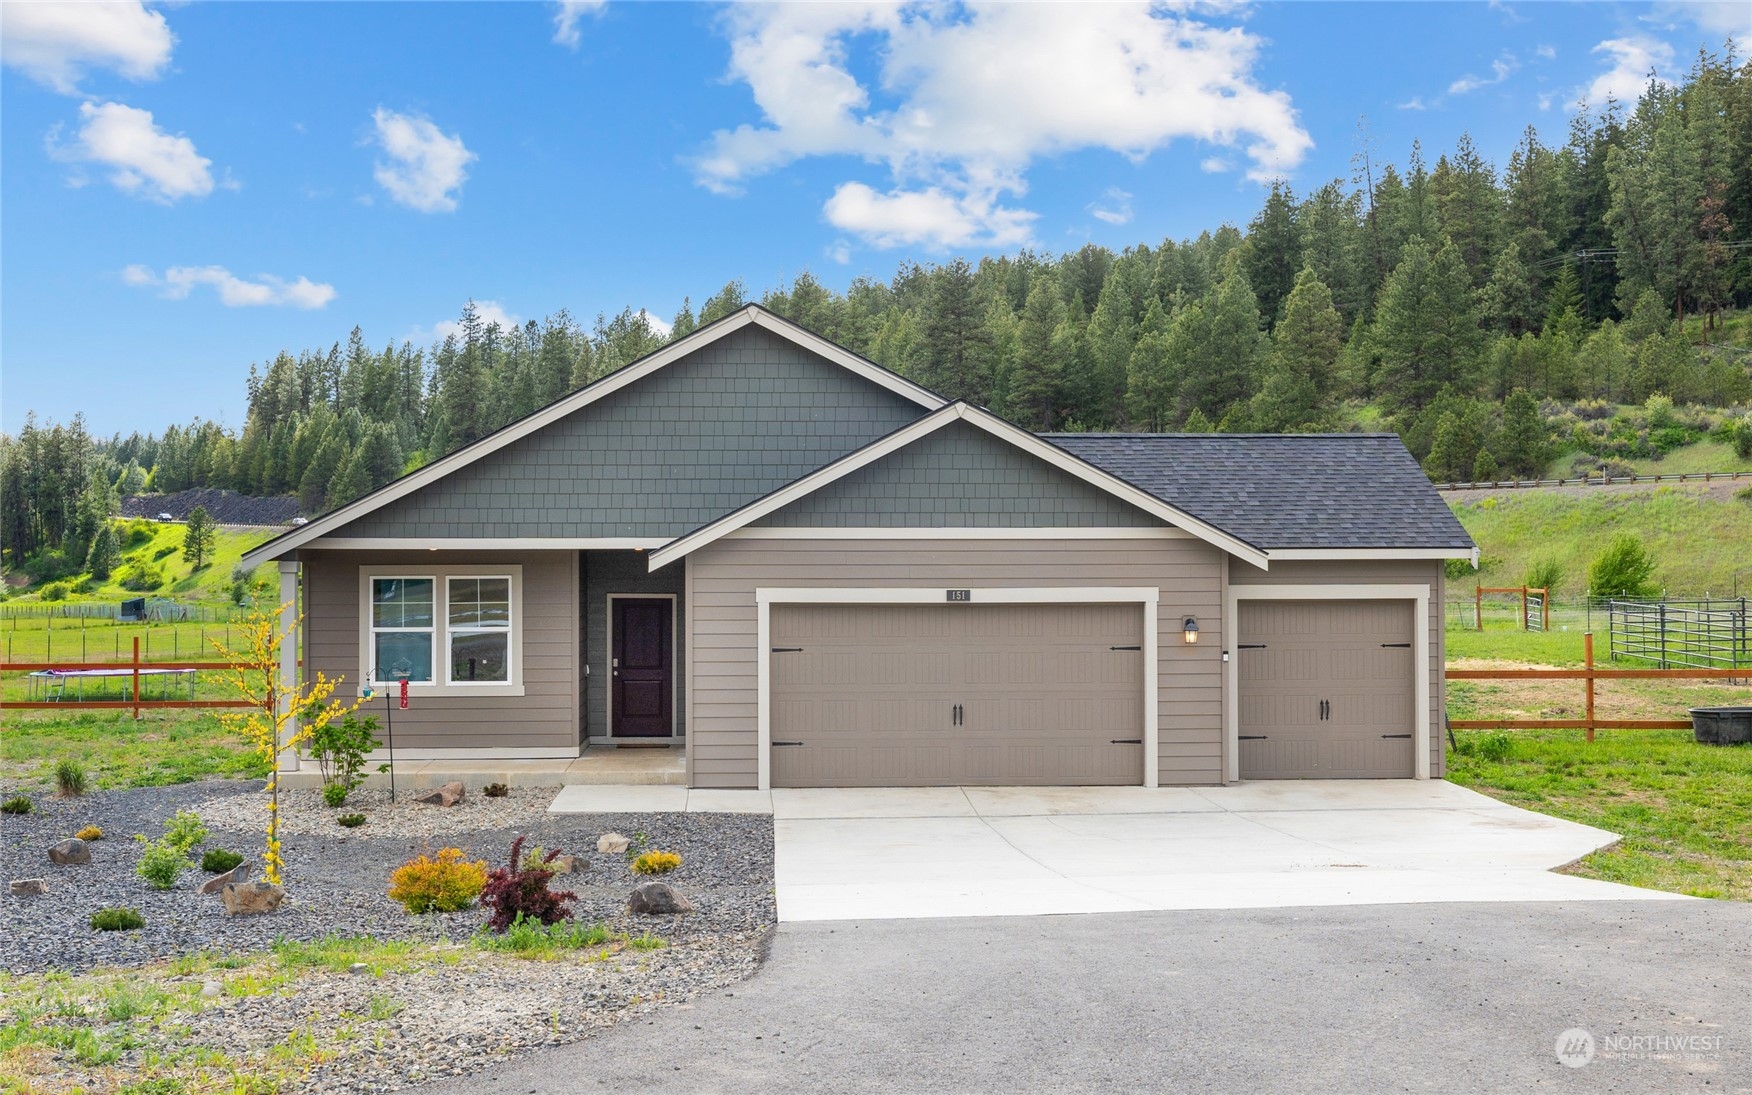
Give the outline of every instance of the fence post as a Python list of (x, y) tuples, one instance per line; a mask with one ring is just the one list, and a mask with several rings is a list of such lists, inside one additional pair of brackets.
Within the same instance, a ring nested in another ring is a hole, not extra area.
[(1592, 743), (1595, 739), (1595, 720), (1596, 680), (1594, 674), (1593, 636), (1591, 632), (1584, 634), (1584, 647), (1585, 663), (1588, 673), (1586, 680), (1585, 718), (1586, 724), (1586, 740)]
[(1528, 629), (1529, 616), (1528, 611), (1528, 587), (1524, 584), (1520, 587), (1521, 603), (1522, 628), (1524, 632)]
[(1542, 602), (1542, 633), (1549, 633), (1550, 615), (1550, 603), (1551, 593), (1549, 585), (1541, 590)]
[(1475, 629), (1482, 632), (1482, 588), (1481, 584), (1476, 587), (1475, 600)]
[(1666, 620), (1666, 606), (1664, 600), (1659, 606), (1658, 622), (1660, 633), (1661, 650), (1660, 665), (1662, 669), (1670, 668), (1668, 661), (1668, 648)]
[(132, 683), (133, 717), (135, 721), (139, 721), (141, 717), (140, 712), (140, 649), (139, 639), (136, 635), (133, 642)]

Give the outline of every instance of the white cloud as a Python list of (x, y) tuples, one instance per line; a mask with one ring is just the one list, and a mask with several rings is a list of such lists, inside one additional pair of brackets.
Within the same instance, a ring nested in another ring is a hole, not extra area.
[(1691, 22), (1704, 31), (1723, 36), (1733, 36), (1743, 42), (1752, 37), (1752, 17), (1743, 1), (1718, 2), (1712, 0), (1664, 0), (1655, 4), (1650, 14), (1645, 19), (1670, 23), (1675, 20)]
[(664, 338), (668, 338), (673, 330), (673, 322), (662, 319), (657, 313), (641, 308), (641, 313), (652, 330)]
[(1104, 222), (1115, 225), (1124, 225), (1133, 219), (1133, 211), (1131, 203), (1132, 194), (1116, 187), (1110, 187), (1104, 193), (1102, 199), (1089, 205), (1087, 209), (1094, 217)]
[(1540, 45), (1536, 47), (1535, 53), (1540, 59), (1551, 60), (1557, 58), (1557, 51), (1554, 46), (1546, 45)]
[(555, 32), (552, 41), (576, 50), (582, 41), (579, 25), (584, 16), (599, 13), (606, 5), (606, 0), (558, 0), (554, 17)]
[[(1222, 27), (1149, 3), (1083, 5), (970, 3), (951, 9), (878, 4), (743, 6), (728, 11), (732, 78), (748, 84), (764, 123), (719, 131), (694, 163), (699, 183), (715, 191), (736, 193), (749, 179), (809, 156), (851, 155), (887, 165), (894, 185), (885, 195), (862, 183), (841, 184), (823, 210), (830, 222), (880, 245), (1024, 242), (1033, 213), (1004, 205), (1003, 196), (1026, 193), (1025, 170), (1039, 156), (1093, 148), (1111, 149), (1137, 160), (1183, 137), (1239, 151), (1251, 161), (1248, 175), (1264, 181), (1298, 165), (1313, 144), (1285, 93), (1262, 88), (1253, 77), (1261, 40), (1238, 27)], [(853, 48), (880, 73), (866, 83), (854, 74)]]
[(1233, 161), (1221, 156), (1212, 156), (1202, 159), (1199, 166), (1201, 171), (1214, 174), (1226, 172), (1233, 169), (1234, 165)]
[(73, 145), (59, 144), (59, 127), (48, 135), (49, 155), (64, 162), (101, 164), (111, 168), (110, 181), (123, 191), (166, 204), (188, 197), (204, 197), (214, 189), (210, 160), (199, 155), (188, 137), (169, 135), (156, 125), (152, 113), (116, 102), (103, 103), (85, 102), (79, 107), (83, 122)]
[(1421, 96), (1414, 96), (1408, 100), (1397, 104), (1397, 109), (1403, 110), (1420, 111), (1428, 110), (1428, 106)]
[(446, 135), (427, 118), (397, 113), (380, 107), (374, 111), (375, 141), (388, 157), (388, 162), (380, 161), (375, 165), (374, 178), (397, 202), (422, 212), (451, 212), (457, 208), (457, 194), (467, 177), (467, 165), (479, 158), (465, 147), (459, 135)]
[[(1592, 109), (1601, 109), (1610, 98), (1627, 105), (1634, 103), (1650, 82), (1651, 75), (1673, 64), (1674, 52), (1671, 46), (1659, 40), (1638, 36), (1605, 40), (1594, 46), (1592, 52), (1605, 58), (1609, 67), (1584, 88), (1579, 90), (1576, 97), (1577, 104), (1584, 102)], [(1655, 79), (1663, 83), (1669, 82), (1655, 74)]]
[(846, 265), (850, 263), (852, 256), (852, 248), (850, 242), (844, 239), (840, 239), (835, 241), (825, 249), (825, 255), (835, 263), (841, 265)]
[(160, 288), (163, 298), (185, 300), (196, 286), (209, 286), (215, 290), (222, 304), (229, 307), (286, 306), (309, 310), (323, 308), (337, 296), (333, 285), (312, 282), (303, 275), (291, 282), (271, 275), (257, 275), (255, 280), (239, 278), (223, 266), (169, 267), (160, 275), (149, 267), (137, 264), (126, 267), (121, 273), (122, 280), (131, 286)]
[(1030, 211), (997, 205), (995, 190), (956, 195), (934, 186), (917, 189), (896, 188), (883, 194), (858, 181), (841, 184), (823, 207), (828, 222), (879, 247), (918, 245), (934, 247), (957, 247), (980, 243), (1001, 247), (1024, 243), (1031, 239), (1031, 225), (1038, 215)]
[(38, 2), (0, 4), (0, 61), (25, 73), (29, 77), (64, 94), (79, 94), (78, 83), (88, 69), (107, 68), (133, 80), (153, 80), (170, 61), (174, 38), (161, 14), (149, 10), (138, 0), (100, 3)]
[(1519, 67), (1512, 55), (1506, 54), (1491, 63), (1492, 76), (1485, 77), (1469, 73), (1454, 81), (1448, 88), (1448, 93), (1455, 95), (1465, 94), (1481, 88), (1503, 83)]

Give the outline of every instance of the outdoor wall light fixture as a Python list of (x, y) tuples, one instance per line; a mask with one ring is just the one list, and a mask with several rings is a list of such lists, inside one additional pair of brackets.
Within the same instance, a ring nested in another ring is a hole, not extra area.
[(1198, 640), (1199, 626), (1196, 617), (1188, 616), (1184, 618), (1183, 629), (1183, 638), (1185, 643), (1189, 645), (1196, 644)]

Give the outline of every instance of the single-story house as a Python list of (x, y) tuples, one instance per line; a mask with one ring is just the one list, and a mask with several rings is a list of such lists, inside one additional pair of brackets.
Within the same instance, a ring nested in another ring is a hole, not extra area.
[(1425, 777), (1442, 774), (1443, 561), (1477, 557), (1474, 544), (1394, 435), (1034, 435), (979, 407), (947, 399), (756, 306), (749, 306), (393, 483), (261, 545), (243, 563), (279, 562), (283, 600), (300, 596), (304, 621), (282, 664), (390, 691), (406, 680), (411, 707), (394, 715), (399, 759), (568, 758), (587, 748), (662, 742), (682, 747), (694, 787), (1209, 784), (1264, 778)]

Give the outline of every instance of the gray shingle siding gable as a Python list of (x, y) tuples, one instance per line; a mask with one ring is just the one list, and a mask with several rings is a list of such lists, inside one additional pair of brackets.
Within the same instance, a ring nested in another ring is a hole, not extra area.
[(1046, 436), (1058, 446), (1189, 513), (1267, 550), (1290, 548), (1473, 548), (1473, 542), (1402, 442), (1393, 434), (1271, 435), (1261, 434), (1059, 434)]
[(965, 422), (954, 422), (758, 520), (757, 527), (1122, 527), (1161, 526), (1159, 519)]
[(751, 326), (738, 330), (544, 428), (329, 533), (338, 537), (673, 537), (708, 523), (924, 415), (926, 409), (763, 329)]

